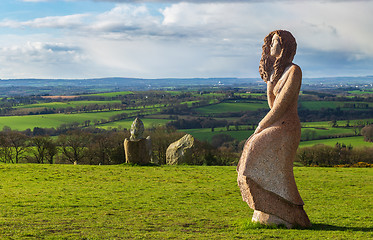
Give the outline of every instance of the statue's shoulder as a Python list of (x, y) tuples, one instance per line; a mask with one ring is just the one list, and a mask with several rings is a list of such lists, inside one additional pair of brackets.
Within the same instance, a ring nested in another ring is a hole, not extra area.
[(290, 73), (297, 78), (302, 79), (302, 73), (301, 68), (297, 65), (293, 63), (289, 69), (289, 73)]
[(295, 73), (302, 74), (301, 68), (296, 64), (292, 63), (292, 65), (289, 70)]

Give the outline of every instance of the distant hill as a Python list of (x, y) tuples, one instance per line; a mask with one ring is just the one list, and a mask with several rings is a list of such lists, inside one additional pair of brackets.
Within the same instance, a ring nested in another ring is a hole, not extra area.
[[(181, 89), (185, 88), (190, 89), (196, 88), (197, 89), (216, 87), (244, 87), (265, 89), (263, 81), (259, 78), (173, 78), (153, 79), (131, 78), (109, 77), (107, 78), (83, 79), (14, 79), (0, 80), (0, 96), (33, 95), (67, 95), (88, 93), (130, 90), (150, 90)], [(320, 87), (348, 86), (353, 87), (356, 85), (372, 87), (373, 80), (373, 76), (367, 76), (363, 77), (340, 77), (318, 78), (303, 78), (303, 88), (313, 88), (316, 84)]]

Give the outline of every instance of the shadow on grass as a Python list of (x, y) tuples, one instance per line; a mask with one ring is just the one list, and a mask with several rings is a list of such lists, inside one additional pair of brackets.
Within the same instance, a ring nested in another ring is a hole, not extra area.
[(328, 231), (357, 231), (368, 232), (372, 232), (373, 230), (373, 228), (369, 227), (368, 228), (362, 227), (349, 227), (337, 226), (325, 224), (313, 223), (311, 228), (307, 228), (311, 230)]
[[(368, 232), (373, 232), (373, 228), (355, 227), (348, 227), (329, 225), (327, 224), (313, 223), (311, 227), (309, 228), (305, 228), (298, 226), (293, 227), (293, 229), (304, 230), (328, 231), (350, 231), (355, 232), (353, 231)], [(287, 229), (285, 225), (266, 225), (255, 222), (247, 221), (242, 224), (243, 229), (247, 230), (252, 229)]]

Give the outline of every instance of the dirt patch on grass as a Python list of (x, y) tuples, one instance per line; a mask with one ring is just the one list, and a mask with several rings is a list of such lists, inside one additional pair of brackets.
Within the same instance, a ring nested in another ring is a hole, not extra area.
[(77, 96), (65, 96), (59, 95), (61, 96), (42, 96), (42, 98), (47, 99), (73, 99), (79, 97)]

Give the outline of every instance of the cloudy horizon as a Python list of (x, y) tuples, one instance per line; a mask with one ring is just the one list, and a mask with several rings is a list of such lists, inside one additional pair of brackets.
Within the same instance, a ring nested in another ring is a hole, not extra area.
[(89, 78), (112, 77), (162, 78), (215, 77), (235, 77), (254, 78), (259, 77), (258, 67), (263, 39), (271, 30), (284, 29), (291, 31), (297, 40), (298, 45), (297, 54), (294, 60), (302, 69), (304, 77), (362, 76), (373, 75), (373, 45), (369, 43), (373, 36), (370, 25), (373, 20), (370, 11), (373, 7), (373, 1), (326, 0), (322, 1), (226, 1), (222, 0), (180, 1), (93, 0), (89, 1), (71, 0), (5, 0), (0, 2), (0, 79), (21, 78)]

